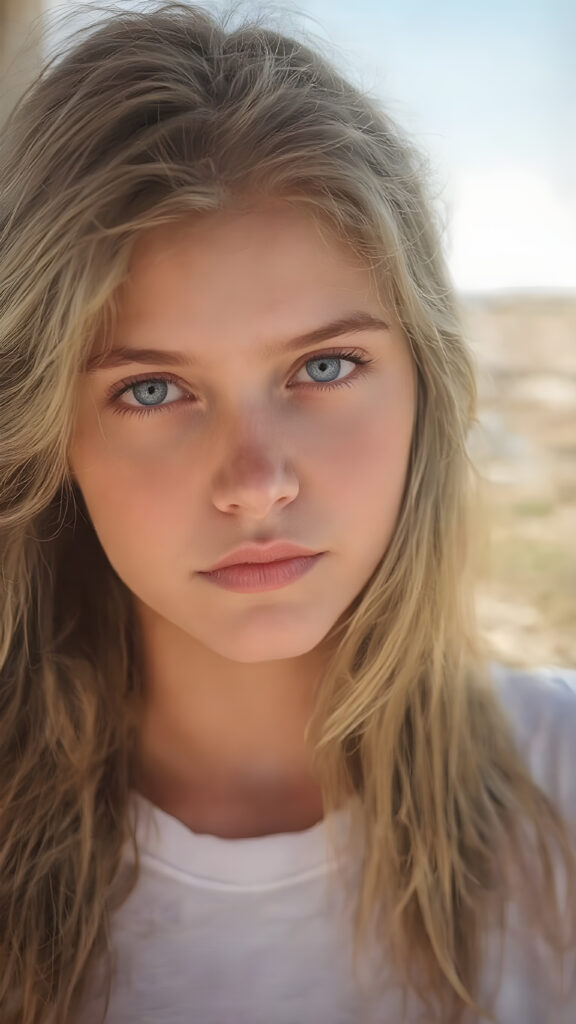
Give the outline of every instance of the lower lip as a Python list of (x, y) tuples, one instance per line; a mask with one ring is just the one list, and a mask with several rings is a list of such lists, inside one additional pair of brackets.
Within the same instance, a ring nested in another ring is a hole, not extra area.
[(211, 582), (225, 589), (241, 593), (261, 592), (281, 588), (295, 581), (310, 571), (322, 556), (323, 552), (316, 555), (300, 557), (260, 564), (248, 563), (236, 565), (199, 574)]

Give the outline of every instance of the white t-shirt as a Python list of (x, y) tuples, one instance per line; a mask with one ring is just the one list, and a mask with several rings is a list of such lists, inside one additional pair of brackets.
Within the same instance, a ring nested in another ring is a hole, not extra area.
[[(139, 811), (138, 838), (143, 870), (133, 893), (112, 918), (112, 937), (116, 966), (106, 1024), (402, 1024), (426, 1024), (426, 1013), (414, 996), (403, 1015), (402, 992), (390, 976), (376, 999), (355, 988), (351, 965), (351, 939), (342, 928), (334, 901), (328, 897), (327, 884), (335, 867), (328, 861), (324, 821), (302, 832), (233, 839), (193, 833), (182, 823), (135, 793)], [(576, 670), (541, 669), (528, 673), (493, 665), (493, 673), (520, 742), (527, 755), (534, 777), (576, 822)], [(571, 976), (565, 983), (566, 999), (553, 1002), (546, 993), (535, 957), (535, 939), (515, 931), (512, 911), (504, 949), (487, 940), (483, 962), (483, 995), (499, 1024), (576, 1024), (576, 962), (570, 961)], [(81, 1024), (95, 1024), (102, 1009), (97, 980), (81, 1017)], [(334, 816), (337, 830), (345, 826), (348, 810), (344, 807)]]

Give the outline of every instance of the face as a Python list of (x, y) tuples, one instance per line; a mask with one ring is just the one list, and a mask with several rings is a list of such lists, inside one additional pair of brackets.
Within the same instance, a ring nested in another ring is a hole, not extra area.
[[(262, 662), (299, 656), (317, 647), (373, 574), (389, 543), (399, 509), (406, 474), (415, 408), (415, 375), (409, 347), (400, 328), (376, 295), (370, 273), (349, 250), (303, 209), (272, 202), (250, 211), (219, 213), (156, 228), (141, 237), (135, 247), (128, 280), (119, 293), (113, 347), (158, 349), (152, 362), (131, 361), (86, 372), (80, 381), (79, 405), (69, 463), (106, 556), (149, 620), (162, 621), (207, 649), (236, 662)], [(224, 590), (199, 575), (242, 543), (283, 539), (323, 554), (308, 573), (282, 588), (246, 594)], [(338, 335), (335, 329), (288, 350), (286, 343), (355, 313), (384, 322)], [(178, 351), (187, 362), (176, 366), (162, 353)]]

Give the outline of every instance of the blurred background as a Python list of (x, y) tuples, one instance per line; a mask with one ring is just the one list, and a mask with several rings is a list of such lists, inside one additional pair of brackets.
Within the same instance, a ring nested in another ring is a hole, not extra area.
[[(469, 441), (486, 486), (492, 539), (486, 577), (479, 594), (479, 613), (496, 658), (509, 665), (576, 667), (576, 131), (576, 4), (571, 0), (483, 0), (482, 5), (445, 0), (302, 0), (298, 3), (268, 3), (285, 30), (300, 27), (320, 41), (323, 48), (362, 89), (380, 99), (429, 157), (433, 193), (445, 230), (445, 246), (460, 301), (465, 329), (477, 355), (480, 383), (479, 422)], [(68, 29), (97, 16), (95, 4), (46, 0), (0, 0), (0, 125), (37, 69)], [(207, 8), (222, 8), (228, 4), (204, 0)], [(127, 1), (119, 6), (133, 9), (147, 6)], [(241, 12), (260, 5), (243, 2)]]

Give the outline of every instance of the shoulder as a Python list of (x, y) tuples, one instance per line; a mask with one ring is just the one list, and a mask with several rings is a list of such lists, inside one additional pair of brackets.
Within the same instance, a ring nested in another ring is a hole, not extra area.
[(563, 809), (576, 823), (576, 670), (559, 667), (540, 667), (532, 669), (513, 669), (493, 662), (490, 667), (492, 680), (519, 747), (526, 759), (534, 779)]

